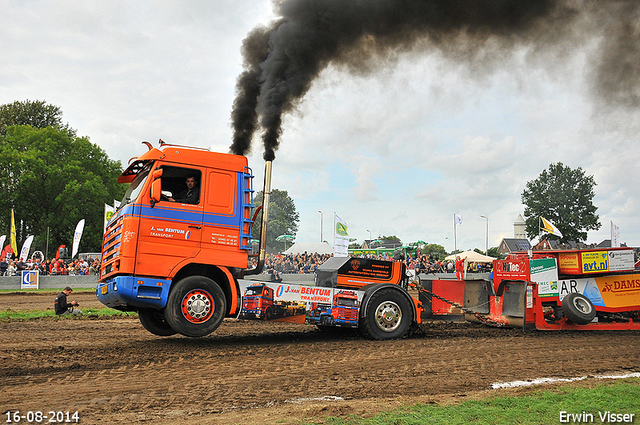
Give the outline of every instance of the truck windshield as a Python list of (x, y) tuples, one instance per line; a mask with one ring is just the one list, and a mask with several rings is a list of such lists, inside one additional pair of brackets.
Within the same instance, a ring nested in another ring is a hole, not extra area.
[(257, 287), (251, 287), (247, 288), (246, 293), (246, 295), (261, 295), (263, 290), (263, 287), (261, 286)]
[(151, 164), (148, 164), (144, 169), (140, 171), (131, 183), (125, 194), (121, 203), (121, 207), (136, 200), (140, 194), (148, 176), (151, 168)]
[(342, 298), (338, 298), (338, 302), (337, 305), (344, 306), (357, 306), (357, 301), (356, 299)]

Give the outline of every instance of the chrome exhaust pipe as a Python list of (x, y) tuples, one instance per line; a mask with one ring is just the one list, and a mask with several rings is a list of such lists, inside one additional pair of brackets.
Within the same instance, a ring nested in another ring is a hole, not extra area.
[(266, 244), (267, 228), (271, 190), (272, 161), (266, 161), (265, 163), (264, 184), (262, 206), (261, 227), (260, 232), (259, 247), (258, 262), (254, 268), (246, 270), (244, 274), (247, 275), (256, 275), (262, 272), (266, 258)]

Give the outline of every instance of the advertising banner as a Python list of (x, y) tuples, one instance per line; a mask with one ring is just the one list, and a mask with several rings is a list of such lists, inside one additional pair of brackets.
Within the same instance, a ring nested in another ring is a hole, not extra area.
[(27, 238), (23, 244), (22, 250), (21, 250), (19, 258), (19, 261), (23, 261), (21, 262), (27, 261), (28, 257), (28, 253), (29, 253), (32, 242), (34, 238), (33, 234)]
[(534, 259), (530, 261), (530, 281), (538, 283), (538, 293), (540, 297), (553, 297), (558, 296), (558, 271), (555, 259), (551, 258), (547, 258), (543, 259)]
[(584, 273), (601, 273), (609, 270), (608, 265), (608, 253), (605, 251), (596, 251), (592, 252), (581, 252), (581, 260), (582, 268)]
[(107, 204), (105, 204), (104, 224), (103, 233), (106, 231), (106, 228), (109, 221), (117, 209)]
[(283, 322), (305, 323), (347, 327), (358, 327), (359, 308), (364, 292), (353, 290), (342, 290), (324, 287), (266, 282), (239, 280), (242, 297), (242, 308), (237, 318), (241, 319), (260, 320), (271, 320)]
[(39, 289), (39, 270), (23, 270), (21, 273), (21, 289)]
[(616, 225), (611, 221), (610, 220), (611, 230), (611, 247), (620, 247), (620, 238), (619, 227)]
[(335, 218), (335, 228), (334, 257), (348, 257), (348, 252), (349, 240), (346, 222), (338, 216), (334, 214)]
[(77, 254), (80, 240), (81, 239), (84, 227), (85, 221), (84, 219), (81, 219), (78, 223), (75, 230), (73, 240), (72, 254), (71, 257), (72, 259)]
[(634, 255), (633, 250), (613, 250), (608, 252), (608, 259), (609, 271), (629, 271), (634, 269)]
[(639, 275), (630, 274), (580, 279), (569, 279), (558, 281), (559, 295), (560, 300), (570, 293), (576, 292), (584, 295), (591, 300), (594, 305), (612, 308), (618, 308), (640, 306), (640, 279)]
[(11, 213), (11, 217), (10, 238), (10, 243), (14, 254), (17, 254), (18, 250), (17, 249), (17, 243), (16, 230), (14, 212), (12, 209)]

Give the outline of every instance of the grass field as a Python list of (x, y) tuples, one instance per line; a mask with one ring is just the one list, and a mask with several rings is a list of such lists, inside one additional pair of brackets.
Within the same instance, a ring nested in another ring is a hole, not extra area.
[[(47, 318), (58, 320), (77, 318), (82, 317), (70, 315), (58, 316), (51, 310), (47, 311), (37, 310), (25, 310), (15, 311), (8, 309), (0, 312), (0, 321), (15, 320), (25, 320)], [(101, 309), (83, 308), (83, 316), (91, 317), (118, 316), (137, 316), (137, 312), (123, 312), (106, 307)]]
[(629, 378), (596, 382), (588, 381), (588, 388), (583, 381), (579, 387), (568, 385), (551, 388), (524, 389), (522, 395), (500, 396), (489, 396), (481, 400), (473, 400), (453, 405), (419, 405), (407, 406), (377, 415), (371, 418), (351, 417), (347, 419), (330, 418), (321, 423), (336, 425), (403, 425), (424, 424), (437, 425), (496, 424), (524, 424), (539, 425), (567, 423), (640, 423), (640, 378)]

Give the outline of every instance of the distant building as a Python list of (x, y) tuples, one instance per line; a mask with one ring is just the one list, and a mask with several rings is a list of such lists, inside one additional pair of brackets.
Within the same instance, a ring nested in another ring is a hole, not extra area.
[(503, 255), (507, 255), (516, 252), (525, 252), (532, 248), (530, 242), (526, 239), (507, 238), (503, 238), (498, 248), (498, 252)]
[(532, 247), (529, 241), (526, 237), (526, 222), (519, 213), (514, 223), (514, 238), (504, 238), (499, 245), (498, 252), (503, 255), (507, 255), (516, 252), (525, 252), (532, 248)]
[[(543, 239), (532, 249), (537, 250), (570, 250), (583, 249), (606, 248), (611, 248), (611, 239), (606, 239), (598, 244), (593, 243), (591, 244), (585, 244), (587, 243), (573, 241), (561, 242), (557, 240), (551, 240)], [(626, 243), (622, 243), (620, 247), (627, 247)]]
[(527, 239), (526, 234), (526, 223), (521, 214), (519, 214), (514, 223), (514, 239)]

